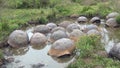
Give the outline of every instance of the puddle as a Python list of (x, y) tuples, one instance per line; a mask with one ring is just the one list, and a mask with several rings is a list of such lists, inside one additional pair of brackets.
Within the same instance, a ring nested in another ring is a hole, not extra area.
[[(54, 68), (52, 67), (57, 68), (64, 68), (68, 66), (68, 64), (69, 64), (75, 60), (74, 55), (69, 56), (71, 57), (58, 58), (52, 57), (48, 55), (48, 51), (51, 47), (52, 44), (48, 43), (47, 44), (45, 47), (41, 47), (35, 46), (34, 47), (30, 45), (27, 47), (25, 47), (17, 49), (10, 49), (9, 52), (10, 50), (13, 54), (12, 57), (16, 59), (13, 60), (15, 61), (6, 65), (7, 67), (8, 68), (17, 68), (21, 67), (26, 68), (32, 68), (32, 65), (35, 64), (40, 64), (38, 63), (45, 65), (41, 68)], [(32, 32), (33, 28), (31, 28), (26, 31), (28, 33), (29, 39), (30, 39), (33, 34)], [(48, 33), (48, 37), (49, 39), (49, 35)]]

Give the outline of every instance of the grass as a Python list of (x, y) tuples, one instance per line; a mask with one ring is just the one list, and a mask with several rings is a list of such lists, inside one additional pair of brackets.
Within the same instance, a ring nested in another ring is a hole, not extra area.
[(100, 41), (100, 37), (98, 36), (93, 35), (91, 36), (86, 36), (80, 37), (80, 38), (76, 45), (77, 45), (77, 49), (80, 49), (80, 56), (79, 54), (76, 58), (77, 60), (72, 63), (67, 67), (70, 68), (119, 68), (120, 67), (119, 63), (120, 64), (119, 60), (114, 60), (110, 58), (106, 57), (108, 56), (103, 54), (104, 53), (100, 54), (98, 53), (103, 52), (105, 51), (103, 46), (101, 45), (99, 41)]
[[(109, 12), (102, 13), (103, 9), (102, 11), (99, 11), (99, 9), (101, 5), (97, 4), (97, 5), (88, 6), (82, 5), (76, 2), (73, 2), (69, 0), (64, 1), (66, 2), (62, 1), (50, 0), (51, 5), (54, 4), (54, 7), (53, 5), (51, 9), (51, 6), (43, 8), (34, 8), (14, 9), (7, 7), (9, 8), (1, 8), (0, 15), (0, 32), (1, 32), (0, 36), (0, 40), (4, 40), (6, 36), (10, 34), (13, 30), (18, 29), (21, 27), (23, 26), (21, 25), (27, 25), (27, 22), (31, 20), (36, 20), (40, 22), (40, 23), (44, 23), (44, 24), (48, 23), (48, 22), (53, 20), (56, 21), (54, 20), (58, 20), (62, 17), (67, 17), (72, 15), (73, 14), (80, 15), (84, 15), (88, 17), (90, 17), (98, 15), (98, 14), (103, 16), (104, 18), (105, 16), (105, 15), (109, 13)], [(112, 11), (107, 8), (104, 8), (102, 8), (107, 10), (105, 11)]]

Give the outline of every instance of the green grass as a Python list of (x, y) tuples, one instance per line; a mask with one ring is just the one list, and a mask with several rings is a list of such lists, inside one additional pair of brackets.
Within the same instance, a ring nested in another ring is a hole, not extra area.
[(76, 45), (77, 45), (77, 49), (80, 49), (80, 56), (79, 54), (76, 58), (76, 61), (75, 61), (68, 66), (68, 68), (100, 68), (98, 67), (103, 68), (119, 68), (120, 66), (120, 62), (118, 60), (114, 60), (110, 58), (109, 58), (105, 55), (99, 54), (99, 52), (105, 51), (104, 48), (100, 43), (100, 37), (98, 36), (93, 36), (95, 35), (91, 36), (86, 36), (80, 37), (80, 38)]
[[(49, 22), (50, 21), (55, 20), (53, 21), (58, 20), (62, 17), (68, 17), (74, 14), (79, 16), (80, 15), (84, 15), (88, 17), (92, 17), (97, 15), (98, 16), (105, 18), (108, 13), (112, 12), (115, 8), (109, 7), (109, 6), (111, 2), (112, 1), (102, 2), (102, 0), (98, 1), (100, 0), (83, 0), (85, 1), (79, 0), (63, 0), (65, 1), (61, 0), (14, 0), (16, 1), (12, 0), (8, 0), (6, 1), (0, 0), (1, 3), (0, 4), (3, 8), (1, 8), (1, 6), (0, 7), (0, 32), (1, 32), (0, 36), (0, 40), (2, 40), (14, 30), (19, 28), (23, 25), (26, 25), (27, 22), (31, 20), (36, 20), (42, 23), (44, 23), (44, 24)], [(4, 26), (5, 25), (7, 26)]]

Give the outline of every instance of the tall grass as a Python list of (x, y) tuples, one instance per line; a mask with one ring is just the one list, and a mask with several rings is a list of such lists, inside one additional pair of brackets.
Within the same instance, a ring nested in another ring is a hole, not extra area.
[(80, 53), (81, 54), (76, 57), (77, 60), (72, 63), (67, 67), (69, 68), (119, 68), (120, 67), (119, 63), (120, 65), (120, 62), (116, 60), (114, 60), (110, 58), (107, 57), (107, 56), (100, 54), (99, 53), (104, 51), (104, 47), (100, 44), (100, 37), (98, 36), (93, 35), (91, 36), (86, 36), (80, 37), (80, 38), (76, 45), (77, 45), (77, 48), (81, 50), (79, 50)]

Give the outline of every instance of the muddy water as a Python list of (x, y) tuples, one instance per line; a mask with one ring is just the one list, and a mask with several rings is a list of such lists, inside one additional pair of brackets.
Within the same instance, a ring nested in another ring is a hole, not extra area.
[[(23, 68), (21, 67), (26, 68), (42, 68), (40, 67), (45, 68), (64, 68), (68, 66), (68, 64), (70, 64), (73, 60), (74, 62), (75, 57), (74, 59), (74, 55), (68, 56), (70, 57), (58, 58), (52, 57), (48, 55), (48, 51), (50, 48), (52, 44), (50, 44), (49, 42), (45, 44), (47, 45), (43, 47), (34, 46), (34, 48), (32, 45), (28, 45), (28, 47), (25, 47), (17, 49), (10, 49), (9, 52), (10, 52), (14, 55), (8, 57), (12, 57), (14, 58), (14, 62), (7, 64), (7, 68)], [(33, 28), (30, 28), (29, 30), (29, 28), (25, 31), (28, 33), (29, 37), (29, 40), (33, 34), (32, 32)], [(49, 35), (48, 33), (48, 37), (49, 39)], [(34, 67), (37, 66), (39, 67)]]

